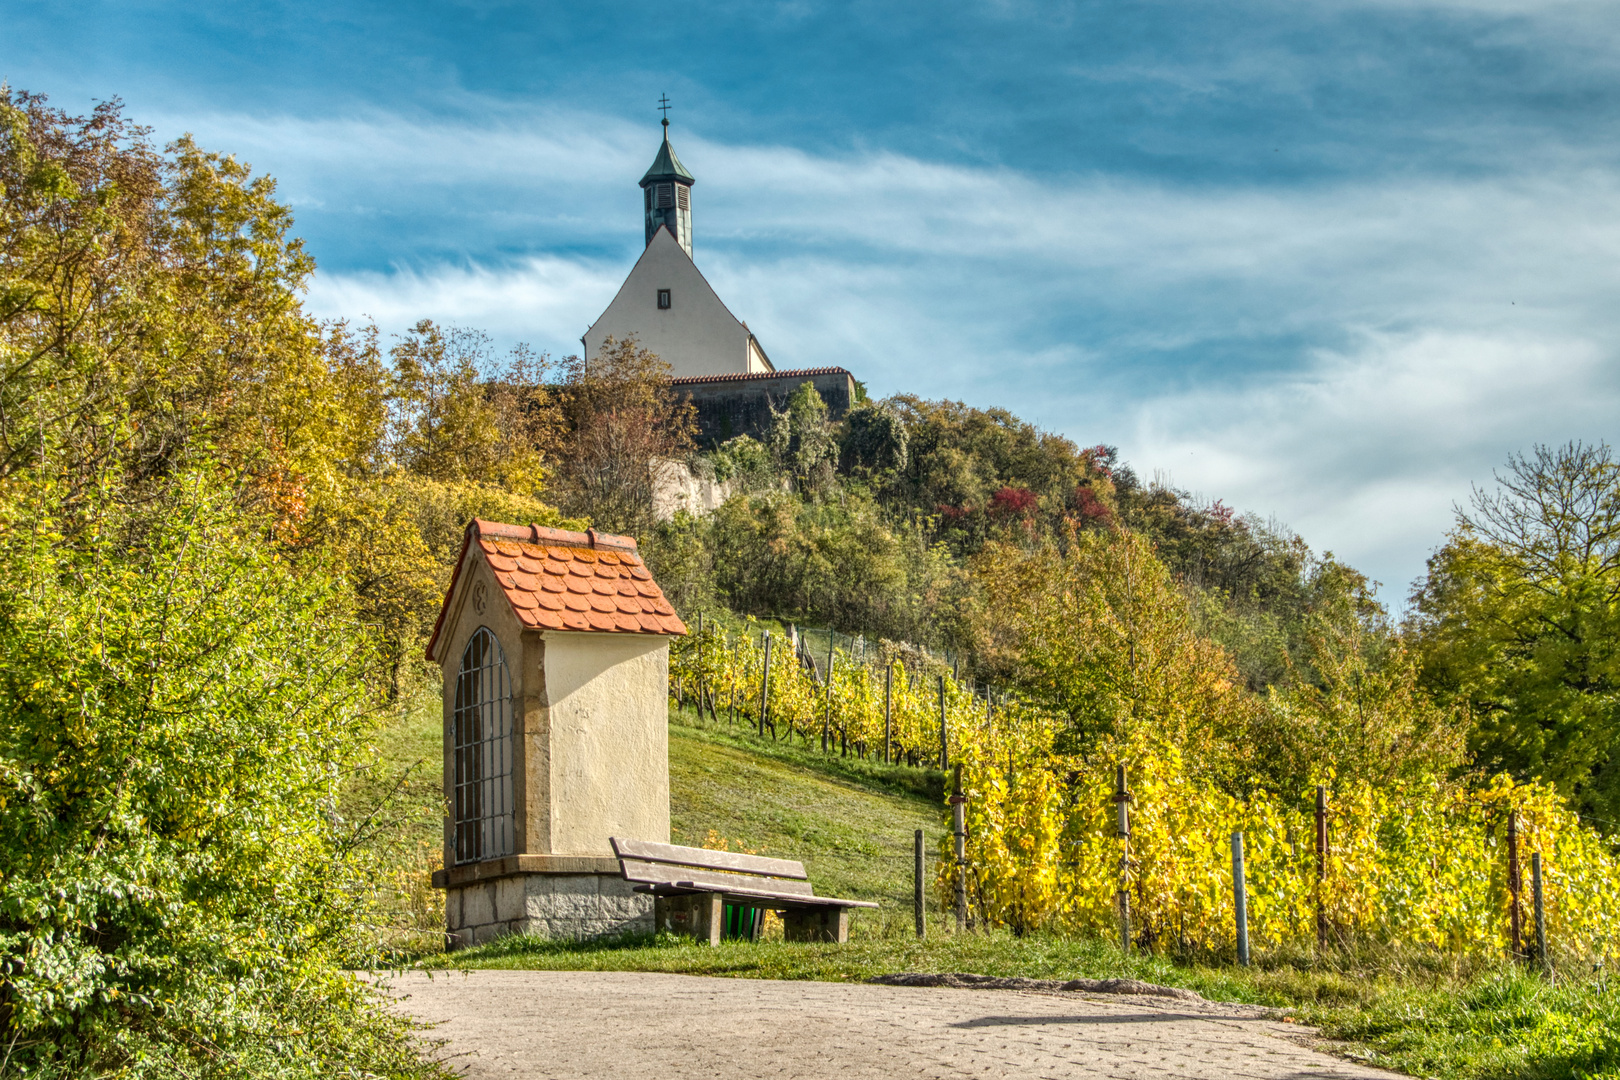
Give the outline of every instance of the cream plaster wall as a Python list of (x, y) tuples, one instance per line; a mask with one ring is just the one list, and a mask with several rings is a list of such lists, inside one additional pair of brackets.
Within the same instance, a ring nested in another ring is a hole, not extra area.
[[(645, 347), (670, 364), (675, 378), (771, 370), (762, 352), (751, 341), (749, 330), (730, 312), (668, 230), (661, 228), (635, 265), (613, 301), (583, 336), (587, 359), (595, 356), (608, 336), (621, 341), (632, 335)], [(662, 310), (657, 307), (657, 290), (671, 290), (671, 308)]]
[(550, 748), (550, 847), (539, 849), (530, 838), (532, 853), (611, 855), (610, 835), (667, 842), (670, 834), (667, 725), (668, 639), (654, 635), (548, 632), (544, 634), (544, 660)]
[(748, 355), (747, 372), (752, 373), (764, 373), (774, 371), (774, 368), (759, 346), (756, 338), (750, 334), (748, 340)]

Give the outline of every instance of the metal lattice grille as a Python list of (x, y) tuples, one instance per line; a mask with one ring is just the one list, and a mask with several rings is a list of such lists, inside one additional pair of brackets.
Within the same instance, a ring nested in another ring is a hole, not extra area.
[(487, 628), (479, 628), (464, 650), (457, 682), (453, 718), (455, 777), (454, 792), (455, 860), (457, 865), (508, 855), (513, 849), (512, 695), (508, 669), (499, 642)]

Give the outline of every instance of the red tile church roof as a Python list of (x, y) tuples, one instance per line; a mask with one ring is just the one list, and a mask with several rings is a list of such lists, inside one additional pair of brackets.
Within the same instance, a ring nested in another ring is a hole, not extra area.
[(469, 524), (460, 558), (426, 652), (431, 660), (456, 584), (475, 550), (489, 565), (515, 615), (525, 627), (545, 630), (685, 635), (687, 630), (636, 552), (635, 539), (594, 532), (579, 533), (536, 526), (518, 526), (475, 519)]
[(838, 366), (754, 372), (699, 376), (690, 376), (670, 379), (670, 386), (680, 386), (698, 383), (727, 382), (810, 377), (833, 374), (851, 374), (848, 370)]

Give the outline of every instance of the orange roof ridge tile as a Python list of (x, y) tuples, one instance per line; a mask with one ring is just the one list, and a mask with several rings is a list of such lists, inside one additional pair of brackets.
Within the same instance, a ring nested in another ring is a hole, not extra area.
[(480, 535), (533, 543), (545, 543), (572, 546), (619, 548), (633, 552), (637, 550), (637, 541), (632, 537), (597, 532), (592, 528), (583, 533), (540, 526), (535, 524), (521, 526), (475, 518), (468, 527), (477, 529)]

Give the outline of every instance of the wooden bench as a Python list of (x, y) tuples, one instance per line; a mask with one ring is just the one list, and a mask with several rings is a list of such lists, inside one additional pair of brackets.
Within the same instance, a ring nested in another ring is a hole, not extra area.
[(636, 891), (654, 894), (656, 924), (659, 930), (687, 934), (715, 946), (725, 937), (758, 938), (763, 911), (772, 910), (782, 913), (786, 941), (847, 942), (850, 909), (878, 907), (876, 903), (816, 896), (801, 862), (643, 841), (610, 838), (625, 880), (636, 884)]

